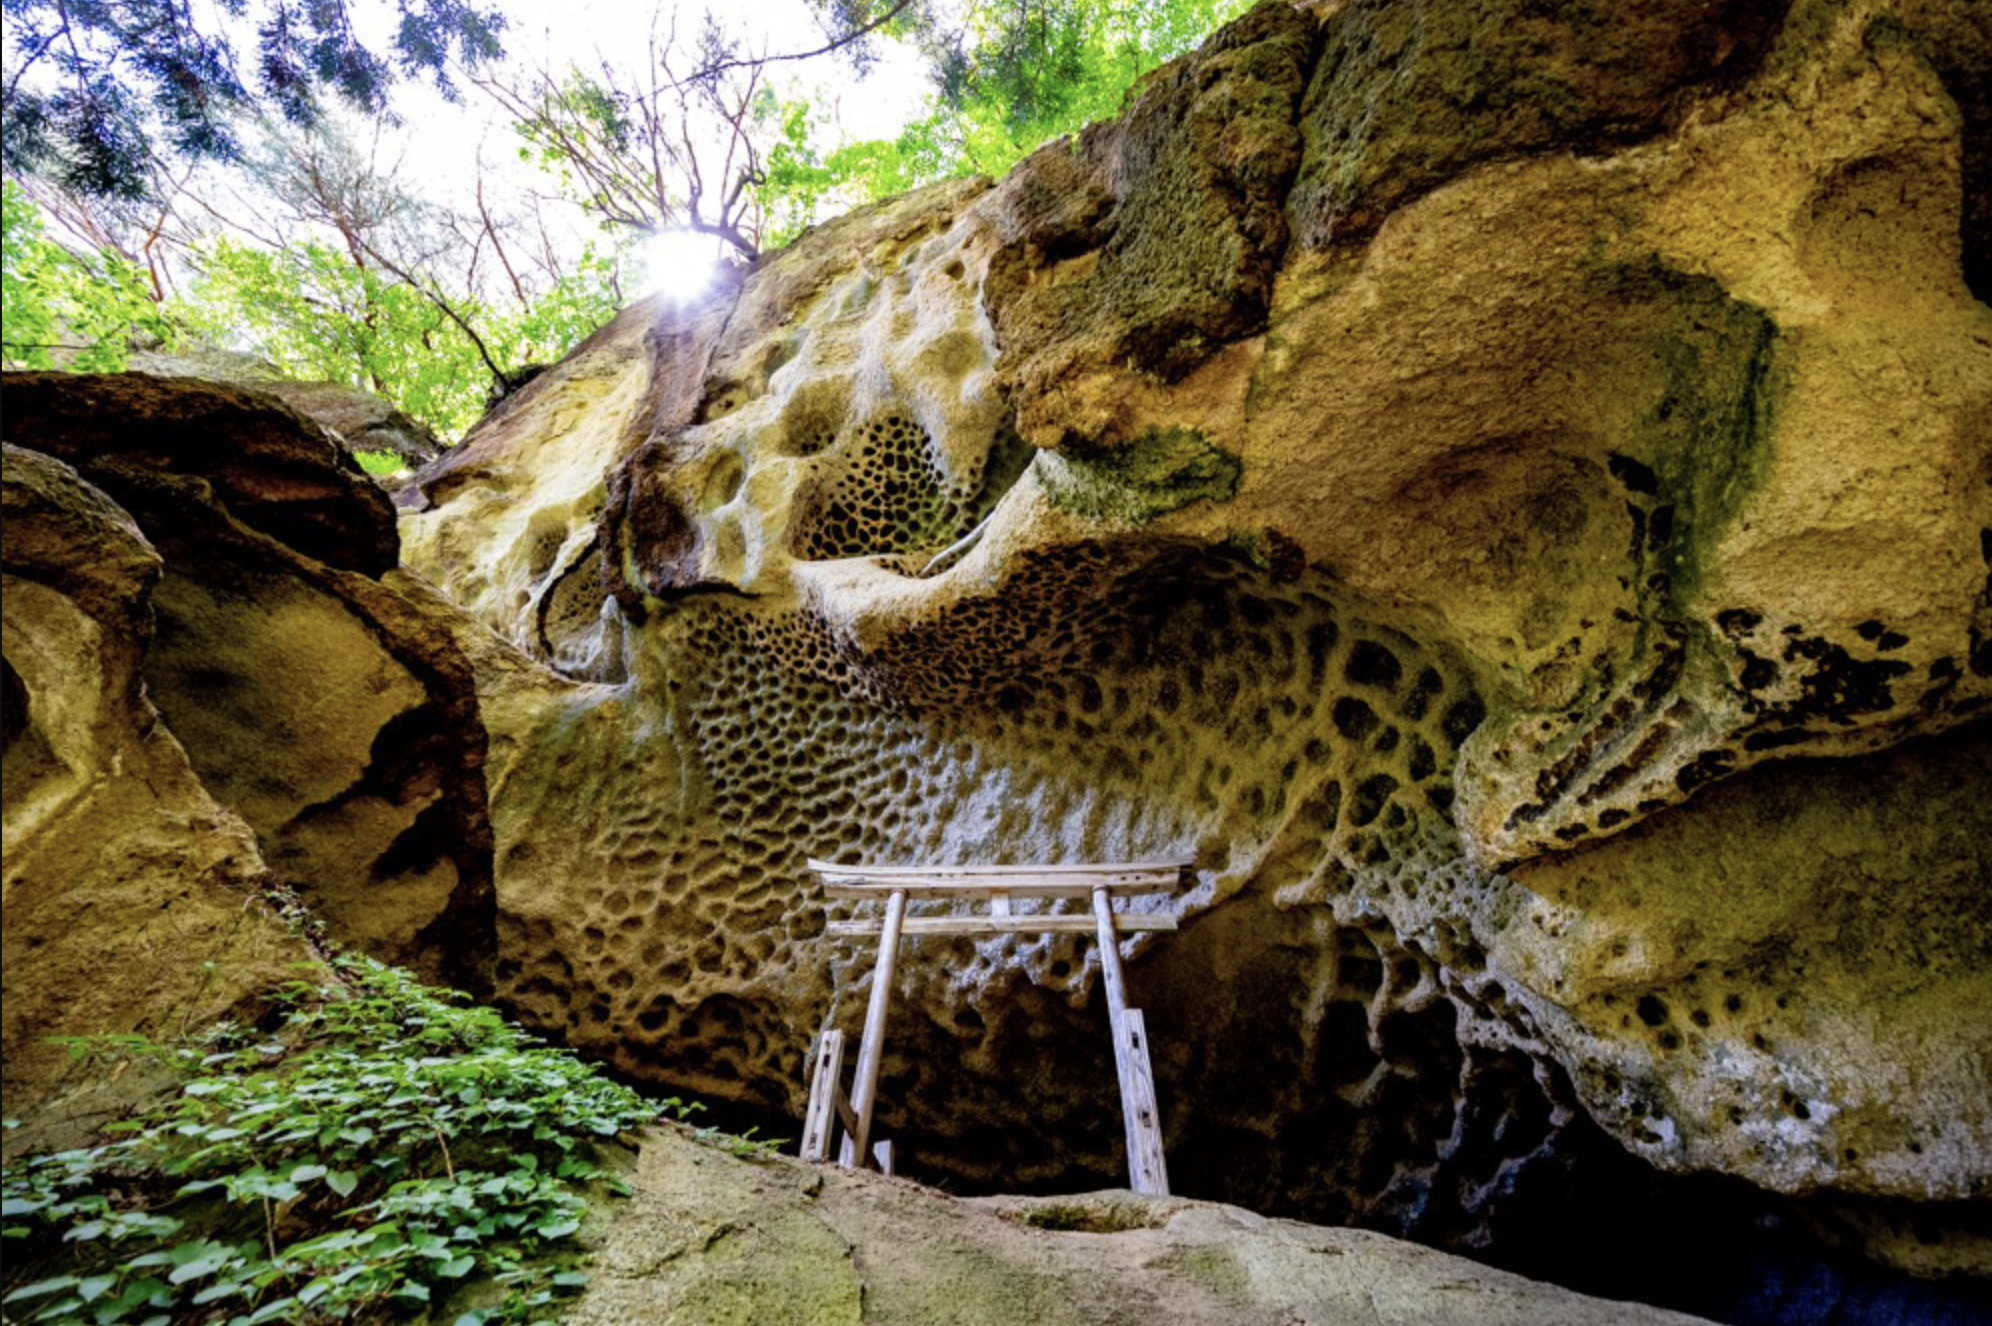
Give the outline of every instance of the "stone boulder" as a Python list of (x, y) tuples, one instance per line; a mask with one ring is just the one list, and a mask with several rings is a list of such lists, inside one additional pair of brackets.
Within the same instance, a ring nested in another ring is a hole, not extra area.
[[(156, 569), (138, 604), (147, 634), (126, 641), (132, 675), (206, 795), (248, 824), (263, 862), (341, 939), (384, 958), (475, 989), (488, 980), (492, 927), (489, 843), (481, 765), (485, 742), (470, 671), (432, 594), (400, 570), (392, 506), (323, 431), (272, 397), (214, 384), (144, 375), (8, 374), (0, 383), (6, 442), (72, 468), (143, 540)], [(34, 648), (38, 634), (25, 628), (7, 648)]]
[(154, 626), (149, 599), (161, 575), (161, 558), (126, 512), (62, 461), (7, 444), (0, 481), (0, 628), (4, 628), (4, 779), (0, 802), (5, 848), (0, 887), (5, 913), (0, 1052), (6, 1112), (42, 1145), (69, 1145), (88, 1131), (93, 1113), (122, 1102), (116, 1084), (49, 1038), (137, 1033), (163, 1040), (254, 1009), (269, 989), (296, 976), (287, 967), (313, 954), (269, 899), (277, 893), (248, 823), (212, 797), (147, 695), (143, 666)]
[(391, 452), (415, 468), (436, 458), (444, 449), (432, 430), (378, 395), (340, 382), (299, 380), (288, 377), (270, 363), (250, 354), (206, 348), (176, 348), (173, 352), (143, 351), (130, 355), (129, 369), (157, 376), (189, 378), (246, 388), (273, 396), (330, 432), (350, 451)]
[(1052, 1199), (1005, 1198), (963, 1201), (911, 1184), (769, 1158), (737, 1159), (676, 1132), (646, 1135), (632, 1178), (634, 1196), (607, 1217), (589, 1287), (563, 1317), (579, 1326), (646, 1326), (728, 1322), (804, 1326), (883, 1321), (971, 1326), (1026, 1321), (1052, 1326), (1261, 1326), (1337, 1326), (1357, 1320), (1390, 1326), (1691, 1326), (1699, 1317), (1581, 1295), (1376, 1234), (1303, 1225), (1212, 1203), (1107, 1192)]

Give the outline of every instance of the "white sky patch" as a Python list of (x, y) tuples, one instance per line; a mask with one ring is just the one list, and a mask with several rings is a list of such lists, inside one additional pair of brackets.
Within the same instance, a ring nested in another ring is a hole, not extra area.
[[(656, 15), (661, 28), (668, 28), (674, 9), (682, 40), (689, 44), (709, 6), (702, 3), (662, 3), (658, 0), (510, 0), (503, 6), (511, 26), (506, 39), (508, 60), (529, 67), (598, 67), (604, 58), (615, 64), (646, 48)], [(832, 112), (851, 142), (892, 137), (919, 112), (932, 89), (923, 60), (910, 45), (874, 35), (870, 48), (877, 58), (861, 81), (841, 54), (769, 69), (782, 95), (810, 94)], [(709, 7), (744, 45), (743, 55), (780, 55), (815, 50), (829, 39), (805, 0), (737, 0)]]
[[(561, 199), (558, 180), (526, 156), (511, 117), (477, 86), (458, 75), (458, 101), (449, 101), (423, 76), (402, 76), (390, 89), (391, 124), (381, 126), (374, 155), (382, 170), (417, 199), (463, 209), (473, 206), (481, 180), (484, 200), (495, 213), (532, 214), (533, 242), (565, 265), (577, 260), (584, 246), (618, 248), (632, 238), (627, 230), (609, 230), (570, 199)], [(541, 69), (558, 76), (571, 66), (598, 78), (606, 62), (626, 86), (640, 85), (652, 34), (678, 26), (680, 71), (693, 64), (697, 36), (709, 9), (740, 43), (742, 56), (777, 56), (817, 50), (830, 40), (806, 0), (490, 0), (508, 21), (500, 40), (505, 54), (493, 72), (524, 84)], [(767, 84), (781, 101), (808, 100), (819, 126), (817, 144), (825, 152), (850, 142), (892, 138), (927, 110), (934, 90), (925, 60), (912, 45), (874, 33), (867, 41), (872, 60), (861, 78), (844, 53), (767, 66)], [(200, 29), (229, 41), (244, 86), (256, 91), (256, 23), (266, 10), (255, 0), (240, 17), (226, 12), (216, 0), (191, 0)], [(351, 0), (351, 15), (359, 39), (392, 63), (398, 7), (389, 0)], [(226, 211), (232, 197), (262, 203), (256, 184), (226, 166), (206, 165), (194, 176), (212, 182), (211, 199)], [(327, 108), (348, 137), (362, 143), (374, 138), (374, 128), (328, 93)], [(29, 77), (32, 84), (55, 76), (45, 61)], [(242, 136), (253, 153), (256, 130), (246, 125)], [(12, 24), (0, 44), (13, 56)]]
[[(743, 44), (743, 55), (778, 55), (816, 50), (829, 40), (805, 0), (739, 0), (722, 6), (664, 0), (500, 0), (509, 25), (502, 37), (506, 68), (522, 73), (543, 69), (556, 73), (572, 65), (586, 73), (634, 64), (648, 50), (653, 31), (668, 32), (674, 15), (686, 64), (708, 7)], [(909, 44), (874, 35), (871, 48), (876, 57), (861, 79), (842, 54), (769, 66), (770, 85), (782, 100), (803, 98), (826, 113), (837, 132), (825, 146), (893, 137), (923, 112), (934, 89), (923, 57)], [(519, 141), (508, 117), (473, 86), (461, 85), (462, 101), (450, 104), (431, 84), (408, 80), (395, 87), (392, 106), (408, 128), (406, 158), (412, 176), (445, 187), (472, 188), (480, 159), (486, 171), (518, 176)], [(371, 21), (360, 25), (364, 39), (384, 50), (392, 39), (393, 8), (360, 0), (354, 7)], [(535, 168), (526, 168), (535, 179), (544, 179)]]

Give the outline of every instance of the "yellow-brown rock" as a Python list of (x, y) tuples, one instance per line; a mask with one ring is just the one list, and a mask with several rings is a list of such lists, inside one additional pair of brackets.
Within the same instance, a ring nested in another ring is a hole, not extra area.
[(1708, 790), (1687, 806), (1658, 814), (1623, 836), (1519, 865), (1482, 915), (1490, 966), (1543, 995), (1567, 1026), (1556, 1038), (1578, 1046), (1586, 1099), (1636, 1149), (1703, 1167), (1762, 1172), (1795, 1189), (1813, 1181), (1939, 1198), (1979, 1198), (1987, 1064), (1974, 1032), (1958, 1027), (1961, 1009), (1992, 1006), (1985, 845), (1992, 832), (1992, 725), (1983, 721), (1874, 756), (1780, 766)]
[(564, 1316), (579, 1326), (666, 1326), (737, 1322), (768, 1326), (852, 1326), (871, 1320), (981, 1326), (1024, 1321), (1050, 1326), (1335, 1326), (1359, 1320), (1382, 1326), (1696, 1326), (1703, 1318), (1581, 1295), (1366, 1231), (1312, 1227), (1214, 1203), (1109, 1191), (1054, 1198), (957, 1199), (916, 1185), (774, 1158), (738, 1159), (661, 1128), (646, 1135), (631, 1180), (634, 1198), (605, 1223), (590, 1286)]
[[(1002, 179), (945, 182), (823, 224), (685, 308), (647, 299), (513, 395), (404, 493), (402, 519), (317, 428), (256, 392), (153, 378), (7, 377), (7, 1089), (43, 1092), (58, 1071), (35, 1037), (76, 1024), (151, 1025), (86, 978), (85, 948), (62, 929), (84, 901), (167, 1017), (220, 1012), (293, 949), (252, 904), (266, 863), (354, 943), (497, 994), (531, 1022), (634, 1076), (793, 1116), (812, 1034), (861, 1018), (870, 951), (831, 939), (805, 863), (1192, 860), (1176, 933), (1127, 945), (1129, 988), (1149, 1016), (1171, 1165), (1180, 1190), (1506, 1254), (1587, 1235), (1674, 1174), (1708, 1174), (1726, 1210), (1799, 1212), (1919, 1271), (1985, 1270), (1992, 1161), (1992, 304), (1992, 29), (1966, 0), (1647, 1), (1616, 7), (1271, 0), (1143, 83), (1120, 118), (1044, 148)], [(1077, 1187), (1114, 1172), (1120, 1132), (1090, 943), (1022, 936), (910, 945), (884, 1070), (881, 1121), (911, 1165), (968, 1182)], [(205, 986), (157, 958), (162, 943), (211, 954), (230, 979)], [(75, 1022), (14, 1012), (16, 988), (75, 1003)]]
[(5, 526), (0, 526), (0, 625), (5, 629), (4, 869), (0, 873), (5, 922), (1, 966), (5, 1109), (45, 1145), (72, 1142), (89, 1132), (96, 1111), (122, 1103), (115, 1083), (50, 1038), (138, 1033), (162, 1040), (249, 1010), (312, 952), (261, 894), (273, 885), (248, 824), (210, 796), (146, 695), (141, 669), (152, 627), (148, 597), (160, 575), (160, 559), (126, 512), (61, 461), (6, 445), (0, 487)]
[[(434, 603), (400, 571), (392, 506), (322, 431), (273, 397), (226, 385), (156, 377), (11, 373), (3, 380), (7, 443), (67, 463), (142, 537), (157, 567), (135, 604), (146, 633), (125, 643), (133, 686), (143, 679), (147, 715), (190, 764), (199, 789), (251, 829), (258, 863), (299, 894), (336, 937), (390, 960), (476, 988), (488, 979), (492, 930), (489, 850), (480, 767), (485, 743), (469, 667)], [(24, 628), (7, 650), (47, 647), (43, 632)], [(27, 713), (57, 702), (28, 685)]]
[[(1982, 730), (1935, 736), (1985, 711), (1992, 683), (1992, 318), (1985, 275), (1988, 33), (1970, 5), (1897, 1), (1717, 6), (1650, 0), (1604, 19), (1516, 4), (1262, 6), (1144, 86), (1123, 118), (1042, 150), (1001, 181), (936, 186), (818, 228), (694, 308), (640, 304), (512, 402), (430, 475), (403, 527), (409, 561), (503, 640), (472, 641), (492, 746), (502, 991), (529, 1017), (633, 1072), (782, 1110), (799, 1106), (807, 1037), (858, 1016), (866, 954), (827, 941), (802, 861), (1196, 860), (1181, 933), (1131, 953), (1130, 981), (1152, 1010), (1173, 1156), (1206, 1190), (1475, 1240), (1540, 1161), (1583, 1151), (1592, 1121), (1659, 1168), (1719, 1170), (1780, 1191), (1972, 1202), (1992, 1192), (1992, 1022), (1978, 1016), (1992, 959)], [(914, 948), (886, 1079), (887, 1123), (943, 1144), (956, 1173), (1046, 1182), (1112, 1155), (1111, 1075), (1099, 1072), (1086, 945), (1010, 939)]]

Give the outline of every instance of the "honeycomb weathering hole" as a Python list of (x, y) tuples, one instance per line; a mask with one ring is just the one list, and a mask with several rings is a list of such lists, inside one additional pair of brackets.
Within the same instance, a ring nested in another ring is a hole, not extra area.
[(850, 435), (806, 451), (790, 446), (794, 454), (821, 454), (818, 470), (798, 493), (790, 550), (799, 559), (811, 561), (940, 551), (973, 531), (1021, 474), (1029, 450), (1009, 429), (1001, 430), (985, 452), (951, 473), (927, 433), (909, 418), (889, 414), (853, 430)]
[[(870, 946), (836, 940), (804, 862), (1195, 860), (1174, 934), (1129, 944), (1128, 985), (1152, 1021), (1171, 1169), (1182, 1191), (1487, 1250), (1653, 1232), (1597, 1218), (1660, 1191), (1646, 1165), (1721, 1169), (1792, 1190), (1941, 1181), (1942, 1124), (1861, 1121), (1860, 1036), (1834, 1042), (1802, 972), (1835, 965), (1701, 883), (1774, 859), (1765, 883), (1807, 927), (1805, 848), (1725, 850), (1798, 821), (1776, 797), (1735, 811), (1719, 869), (1655, 855), (1672, 807), (1703, 823), (1726, 789), (1781, 786), (1797, 755), (1861, 756), (1981, 699), (1986, 616), (1976, 584), (1915, 585), (1984, 514), (1949, 497), (1981, 475), (1951, 463), (1983, 394), (1942, 384), (1964, 335), (1950, 287), (1954, 154), (1927, 114), (1904, 141), (1889, 116), (1942, 98), (1900, 44), (1794, 23), (1761, 90), (1697, 105), (1693, 69), (1646, 88), (1613, 46), (1560, 48), (1559, 24), (1360, 4), (1322, 7), (1323, 33), (1285, 6), (1259, 6), (1214, 60), (1173, 65), (1144, 87), (1141, 112), (1036, 156), (1010, 181), (861, 209), (760, 267), (651, 445), (659, 502), (617, 526), (596, 585), (576, 573), (541, 601), (547, 652), (571, 677), (618, 681), (612, 698), (554, 701), (510, 742), (541, 770), (510, 779), (507, 834), (546, 849), (512, 870), (506, 995), (536, 1021), (641, 1077), (793, 1117), (814, 1032), (858, 1029), (870, 985)], [(964, 1186), (1070, 1188), (1118, 1181), (1117, 1096), (1101, 1057), (1097, 951), (1072, 936), (916, 943), (904, 958), (878, 1118), (909, 1170)], [(1538, 137), (1540, 105), (1451, 105), (1447, 50), (1566, 73), (1589, 130)], [(1305, 220), (1324, 176), (1381, 174), (1455, 130), (1479, 147), (1403, 196), (1358, 188), (1346, 243)], [(1905, 548), (1902, 576), (1807, 551), (1813, 473), (1844, 478), (1849, 546)], [(1928, 898), (1921, 882), (1866, 890), (1844, 933), (1886, 932), (1885, 899)], [(1855, 483), (1882, 456), (1937, 517), (1905, 519), (1894, 487)], [(1735, 18), (1662, 4), (1626, 31), (1662, 32)], [(1476, 268), (1487, 227), (1512, 219), (1537, 242)], [(1900, 402), (1860, 389), (1879, 348), (1906, 367)], [(1752, 970), (1696, 980), (1697, 944)], [(1405, 116), (1344, 116), (1385, 86)], [(1775, 160), (1745, 188), (1683, 188)], [(1938, 1063), (1875, 1044), (1887, 1072)], [(1967, 647), (1954, 598), (1977, 595)], [(1247, 266), (1211, 285), (1216, 253)]]
[[(150, 868), (182, 821), (223, 886), (281, 875), (336, 925), (402, 927), (410, 955), (446, 954), (532, 1024), (641, 1081), (723, 1104), (793, 1137), (815, 1033), (857, 1034), (875, 982), (871, 945), (839, 936), (807, 862), (1194, 861), (1179, 895), (1128, 899), (1178, 923), (1126, 941), (1127, 991), (1146, 1016), (1175, 1191), (1418, 1238), (1618, 1297), (1669, 1298), (1802, 1225), (1892, 1268), (1992, 1270), (1992, 1036), (1968, 1010), (1992, 1003), (1992, 561), (1984, 326), (1988, 60), (1965, 0), (1630, 6), (1257, 4), (1203, 49), (1145, 75), (1120, 116), (1031, 155), (1006, 180), (942, 183), (811, 227), (696, 307), (629, 309), (414, 479), (402, 517), (313, 430), (300, 451), (261, 423), (243, 448), (208, 446), (219, 407), (107, 431), (92, 399), (69, 467), (147, 536), (107, 567), (113, 523), (8, 527), (8, 648), (0, 704), (11, 867), (22, 807), (81, 822), (74, 859), (111, 847)], [(901, 959), (876, 1121), (911, 1176), (1015, 1194), (1116, 1186), (1127, 1172), (1097, 944), (1081, 933), (910, 942)], [(87, 978), (106, 909), (65, 861), (32, 882), (81, 943)], [(1742, 1266), (1846, 1317), (1911, 1320), (1771, 1263)], [(1054, 1202), (1027, 1223), (1103, 1238), (1127, 1212)], [(143, 375), (45, 375), (109, 402)], [(129, 843), (93, 829), (124, 804), (144, 818)], [(497, 895), (498, 954), (465, 941)], [(350, 703), (313, 704), (321, 679), (344, 671)], [(32, 410), (9, 416), (11, 478)]]
[[(1212, 1191), (1283, 1209), (1358, 1210), (1383, 1223), (1411, 1219), (1398, 1174), (1446, 1165), (1461, 1100), (1456, 1010), (1437, 958), (1377, 933), (1340, 929), (1323, 906), (1274, 907), (1270, 895), (1333, 870), (1385, 895), (1458, 850), (1446, 811), (1456, 750), (1484, 709), (1470, 680), (1450, 660), (1343, 606), (1319, 576), (1282, 582), (1229, 557), (1174, 556), (1133, 570), (1083, 546), (1026, 560), (999, 600), (962, 599), (937, 620), (858, 657), (808, 614), (732, 599), (686, 600), (657, 625), (650, 645), (665, 671), (661, 691), (628, 699), (668, 710), (679, 738), (668, 769), (657, 747), (572, 755), (540, 813), (601, 824), (572, 913), (515, 925), (505, 994), (533, 1017), (636, 1072), (786, 1111), (811, 1029), (834, 1023), (855, 1035), (871, 956), (864, 945), (823, 943), (823, 907), (805, 860), (1131, 859), (1175, 854), (1244, 871), (1243, 900), (1202, 916), (1130, 969), (1141, 983), (1252, 953), (1275, 970), (1294, 965), (1289, 948), (1316, 954), (1253, 1007), (1306, 1010), (1296, 1023), (1249, 1026), (1247, 1043), (1293, 1040), (1289, 1087), (1249, 1112), (1185, 1117), (1181, 1138), (1291, 1132), (1276, 1120), (1329, 1114), (1324, 1133), (1369, 1155), (1370, 1171), (1304, 1179), (1294, 1160), (1247, 1194), (1211, 1170)], [(1070, 937), (921, 945), (907, 958), (905, 1006), (886, 1065), (881, 1125), (920, 1139), (959, 1182), (1047, 1182), (1112, 1166), (1112, 1076), (1092, 1072), (1095, 953)], [(1165, 1062), (1180, 1098), (1224, 1095), (1191, 1086), (1222, 1064)], [(885, 425), (873, 436), (917, 459), (916, 434)], [(1252, 917), (1248, 933), (1219, 944), (1225, 916)], [(656, 786), (694, 790), (690, 802), (662, 809)], [(1188, 994), (1146, 995), (1159, 1011)], [(1345, 936), (1323, 957), (1316, 933)]]
[[(542, 878), (567, 900), (552, 913), (510, 917), (502, 992), (523, 1014), (632, 1074), (761, 1112), (773, 1129), (799, 1109), (810, 1035), (833, 1025), (855, 1039), (869, 992), (871, 947), (823, 938), (827, 912), (804, 862), (1195, 859), (1200, 876), (1178, 932), (1141, 950), (1128, 965), (1131, 998), (1160, 1026), (1194, 1029), (1153, 1038), (1175, 1191), (1460, 1246), (1527, 1250), (1531, 1239), (1580, 1243), (1626, 1225), (1616, 1193), (1672, 1191), (1600, 1131), (1481, 944), (1443, 921), (1409, 936), (1389, 917), (1474, 878), (1452, 818), (1459, 753), (1490, 712), (1470, 669), (1310, 571), (1284, 579), (1234, 553), (1173, 550), (1131, 566), (1123, 550), (1084, 544), (1021, 554), (998, 593), (966, 597), (860, 651), (807, 610), (735, 596), (685, 598), (644, 628), (646, 686), (621, 692), (622, 722), (547, 733), (561, 772), (520, 815), (519, 832), (546, 844), (551, 825), (591, 824), (584, 870), (558, 850), (514, 871), (515, 889)], [(1118, 1100), (1101, 1058), (1096, 953), (1072, 936), (913, 944), (903, 956), (876, 1126), (900, 1141), (903, 1171), (970, 1191), (1079, 1191), (1120, 1182)], [(944, 481), (924, 435), (890, 418), (862, 433), (863, 463), (904, 479), (901, 510), (930, 512)], [(1682, 1036), (1735, 1015), (1720, 991), (1703, 1003), (1625, 1005), (1655, 1055), (1679, 1054)], [(1740, 1185), (1736, 1210), (1763, 1209)]]

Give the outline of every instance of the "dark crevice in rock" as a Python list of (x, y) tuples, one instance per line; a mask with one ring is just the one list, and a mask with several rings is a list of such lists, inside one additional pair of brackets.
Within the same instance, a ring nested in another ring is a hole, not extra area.
[(1902, 40), (1935, 69), (1961, 118), (1962, 198), (1958, 222), (1964, 280), (1980, 302), (1992, 305), (1992, 28), (1981, 5), (1940, 1), (1910, 7), (1905, 15), (1892, 15), (1877, 22), (1869, 33), (1870, 44), (1886, 46)]

